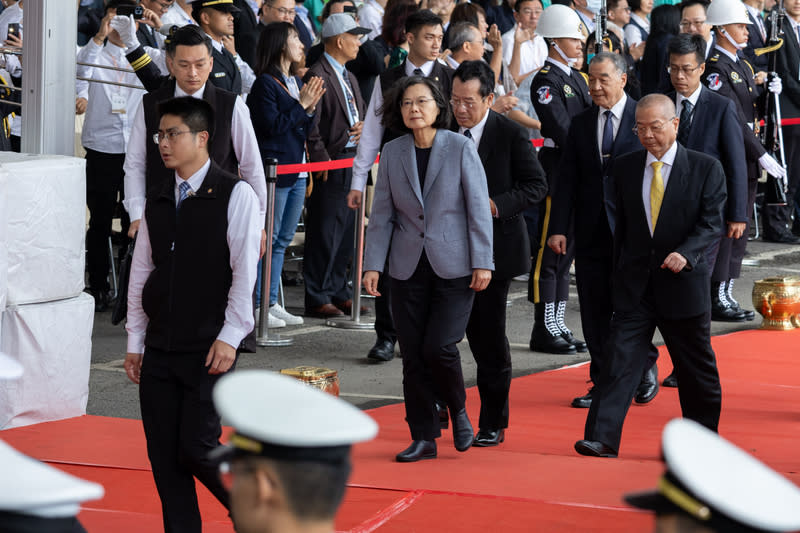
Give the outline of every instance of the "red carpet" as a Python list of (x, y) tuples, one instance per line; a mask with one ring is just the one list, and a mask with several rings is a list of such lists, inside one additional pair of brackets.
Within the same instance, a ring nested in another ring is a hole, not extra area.
[[(658, 459), (661, 429), (668, 420), (680, 414), (676, 389), (663, 389), (652, 405), (632, 407), (627, 419), (619, 459), (607, 460), (580, 457), (572, 449), (574, 441), (581, 438), (586, 411), (569, 408), (569, 399), (585, 390), (588, 368), (584, 365), (514, 379), (512, 384), (511, 423), (504, 445), (491, 449), (474, 448), (463, 454), (455, 451), (449, 431), (439, 441), (439, 459), (413, 464), (394, 463), (393, 456), (410, 442), (402, 405), (392, 405), (370, 411), (381, 427), (377, 440), (356, 447), (351, 485), (336, 522), (337, 531), (357, 532), (520, 531), (579, 531), (638, 532), (652, 530), (652, 517), (625, 507), (620, 497), (623, 493), (652, 487), (664, 468)], [(120, 533), (160, 530), (160, 507), (147, 460), (140, 421), (90, 416), (3, 431), (0, 438), (22, 451), (76, 475), (104, 484), (106, 491), (105, 499), (87, 504), (79, 517), (90, 532), (114, 531)], [(751, 330), (713, 339), (723, 386), (722, 434), (800, 485), (795, 437), (800, 434), (800, 372), (797, 361), (800, 331), (774, 332)], [(233, 531), (225, 511), (202, 486), (199, 490), (205, 530), (213, 533)], [(477, 420), (478, 401), (476, 389), (469, 389), (467, 404), (473, 421)], [(669, 357), (660, 358), (660, 376), (670, 373)]]

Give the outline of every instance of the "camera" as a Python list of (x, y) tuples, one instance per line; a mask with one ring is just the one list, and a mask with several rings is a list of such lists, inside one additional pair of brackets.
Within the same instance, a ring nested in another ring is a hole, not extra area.
[(123, 16), (127, 17), (133, 15), (134, 19), (139, 20), (143, 18), (143, 6), (132, 6), (126, 5), (124, 6), (118, 6), (116, 12), (117, 16)]

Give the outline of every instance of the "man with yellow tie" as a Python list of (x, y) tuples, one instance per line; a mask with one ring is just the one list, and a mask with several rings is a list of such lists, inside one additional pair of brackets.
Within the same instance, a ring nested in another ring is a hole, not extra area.
[(656, 327), (660, 330), (674, 364), (683, 416), (716, 432), (720, 416), (721, 390), (714, 353), (710, 343), (710, 321), (711, 305), (708, 287), (712, 265), (707, 264), (706, 249), (723, 231), (723, 211), (726, 200), (725, 176), (721, 164), (714, 158), (683, 147), (676, 141), (680, 119), (676, 115), (675, 102), (663, 95), (653, 94), (641, 99), (636, 108), (636, 133), (645, 149), (619, 157), (610, 172), (616, 184), (616, 230), (614, 236), (613, 309), (610, 339), (612, 354), (597, 383), (585, 427), (584, 439), (575, 443), (576, 451), (585, 456), (616, 457), (619, 451), (623, 422), (648, 360), (646, 355)]

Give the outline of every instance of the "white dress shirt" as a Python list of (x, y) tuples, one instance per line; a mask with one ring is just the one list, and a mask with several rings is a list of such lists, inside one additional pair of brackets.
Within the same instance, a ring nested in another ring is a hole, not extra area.
[(735, 63), (739, 62), (738, 61), (738, 56), (735, 54), (733, 54), (716, 44), (715, 49), (715, 50), (723, 54), (733, 61)]
[[(642, 199), (651, 236), (653, 235), (653, 226), (651, 218), (650, 193), (651, 184), (653, 179), (654, 171), (651, 165), (654, 161), (660, 161), (664, 164), (661, 169), (661, 173), (664, 189), (664, 193), (666, 196), (667, 187), (671, 171), (677, 151), (678, 144), (675, 141), (660, 160), (652, 154), (648, 152), (646, 158), (642, 186)], [(659, 217), (664, 212), (660, 211)]]
[[(629, 46), (632, 47), (642, 42), (643, 40), (640, 28), (630, 23), (625, 26), (624, 31), (625, 38)], [(631, 19), (636, 21), (636, 23), (649, 33), (650, 31), (650, 23), (648, 19), (639, 17), (636, 13), (631, 13)]]
[[(140, 89), (76, 80), (76, 92), (78, 96), (87, 99), (86, 117), (82, 133), (82, 145), (86, 148), (107, 154), (125, 154), (130, 135), (131, 125), (135, 111), (139, 107), (145, 91)], [(124, 68), (128, 65), (124, 50), (108, 41), (103, 45), (99, 45), (91, 39), (77, 54), (77, 62)], [(114, 71), (102, 68), (89, 67), (78, 64), (76, 76), (140, 86), (141, 84), (134, 73)], [(120, 105), (124, 101), (124, 107)]]
[(489, 114), (489, 110), (487, 110), (482, 119), (474, 126), (470, 128), (459, 127), (459, 134), (464, 135), (465, 131), (469, 129), (472, 139), (475, 145), (476, 150), (478, 149)]
[[(239, 165), (239, 172), (242, 178), (251, 185), (258, 199), (262, 224), (266, 217), (266, 180), (260, 153), (251, 120), (249, 110), (240, 97), (236, 97), (231, 124), (232, 143)], [(125, 196), (124, 205), (132, 221), (141, 220), (144, 208), (146, 183), (145, 179), (146, 165), (146, 143), (153, 141), (146, 136), (143, 104), (139, 104), (135, 114), (124, 165), (125, 176), (124, 180)], [(176, 84), (174, 96), (190, 96), (199, 99), (203, 97), (205, 85), (196, 93), (189, 95)]]
[[(612, 106), (610, 110), (612, 114), (611, 118), (613, 130), (613, 138), (615, 140), (619, 129), (627, 100), (627, 96), (623, 91), (623, 96), (616, 104)], [(602, 142), (606, 119), (605, 114), (609, 109), (603, 107), (599, 107), (598, 119), (596, 128), (597, 134), (598, 150), (602, 157)]]
[[(679, 118), (683, 109), (683, 101), (688, 99), (692, 104), (694, 110), (702, 90), (702, 82), (698, 87), (688, 98), (683, 96), (682, 94), (676, 91), (676, 113)], [(692, 121), (693, 119), (693, 112), (692, 114)]]
[[(242, 60), (238, 54), (234, 54), (234, 60), (236, 65), (239, 69), (242, 77), (242, 95), (249, 93), (256, 78), (255, 74), (251, 67), (247, 63)], [(221, 54), (224, 47), (222, 43), (217, 41), (212, 37), (210, 35), (206, 34), (211, 41), (213, 47), (217, 52)]]
[[(530, 72), (537, 71), (543, 66), (548, 54), (548, 48), (544, 39), (540, 35), (535, 34), (533, 39), (523, 42), (520, 47), (520, 69), (518, 75), (529, 74)], [(512, 29), (502, 35), (503, 55), (503, 61), (508, 67), (512, 59), (515, 41), (514, 35), (517, 27), (516, 24)]]
[[(373, 91), (365, 117), (361, 136), (354, 161), (351, 185), (351, 190), (364, 191), (366, 185), (368, 173), (372, 167), (380, 149), (384, 131), (382, 123), (383, 114), (378, 112), (383, 105), (383, 95), (379, 77), (374, 86)], [(406, 76), (412, 76), (416, 68), (420, 68), (425, 76), (429, 76), (434, 66), (434, 61), (429, 61), (418, 67), (414, 65), (407, 59), (404, 64)]]
[[(233, 273), (225, 313), (224, 325), (216, 338), (236, 348), (255, 325), (252, 304), (252, 292), (255, 282), (260, 249), (261, 230), (264, 219), (259, 215), (257, 198), (251, 188), (243, 183), (237, 183), (232, 191), (227, 210), (228, 227), (226, 235), (230, 254), (230, 263)], [(136, 242), (130, 273), (126, 330), (128, 334), (127, 353), (143, 354), (148, 319), (142, 308), (141, 301), (143, 287), (155, 267), (152, 261), (152, 251), (146, 219), (142, 218)], [(210, 158), (204, 166), (187, 180), (193, 193), (201, 186), (210, 167)], [(175, 172), (175, 197), (177, 206), (179, 184), (185, 181)]]
[(178, 26), (193, 25), (197, 25), (196, 21), (184, 11), (177, 1), (175, 1), (161, 18), (162, 23), (168, 26), (173, 24)]
[(359, 19), (359, 25), (372, 30), (373, 31), (365, 36), (369, 39), (373, 39), (379, 36), (382, 32), (382, 21), (384, 14), (384, 8), (374, 0), (369, 0), (364, 3), (358, 11)]
[(758, 29), (761, 36), (762, 40), (766, 41), (767, 37), (763, 19), (762, 15), (760, 10), (745, 3), (745, 6), (747, 10), (756, 22), (756, 26)]

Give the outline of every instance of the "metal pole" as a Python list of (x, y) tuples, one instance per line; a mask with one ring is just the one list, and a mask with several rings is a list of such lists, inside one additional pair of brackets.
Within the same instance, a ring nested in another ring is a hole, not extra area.
[(275, 192), (277, 177), (277, 160), (269, 157), (265, 160), (267, 191), (267, 208), (265, 220), (266, 240), (266, 246), (265, 253), (262, 259), (262, 279), (258, 334), (256, 340), (257, 346), (287, 346), (293, 343), (293, 338), (283, 338), (278, 334), (269, 334), (268, 327), (269, 305), (269, 295), (271, 280), (271, 264), (273, 229), (273, 219)]
[(353, 275), (353, 292), (351, 312), (351, 317), (342, 319), (330, 319), (326, 320), (326, 325), (330, 327), (355, 330), (374, 329), (374, 322), (363, 322), (360, 317), (361, 285), (361, 280), (363, 264), (363, 258), (365, 218), (365, 210), (364, 206), (365, 202), (362, 201), (356, 213), (355, 236), (355, 242), (352, 273)]

